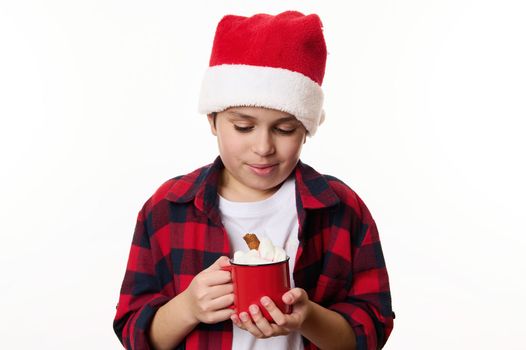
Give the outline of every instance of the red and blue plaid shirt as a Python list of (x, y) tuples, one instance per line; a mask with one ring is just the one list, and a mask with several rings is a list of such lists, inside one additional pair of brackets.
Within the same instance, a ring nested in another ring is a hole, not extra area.
[[(388, 277), (376, 225), (367, 208), (355, 192), (336, 178), (322, 175), (300, 161), (294, 171), (296, 183), (296, 201), (299, 223), (299, 244), (293, 276), (295, 285), (306, 290), (311, 300), (342, 315), (351, 325), (357, 337), (357, 349), (370, 350), (382, 348), (392, 330), (394, 315), (392, 311)], [(126, 349), (149, 349), (147, 331), (157, 309), (187, 288), (194, 276), (209, 266), (222, 255), (231, 256), (231, 249), (226, 231), (222, 224), (218, 205), (217, 184), (223, 164), (218, 156), (215, 162), (184, 176), (174, 178), (163, 184), (145, 204), (139, 214), (114, 322), (114, 330)], [(199, 324), (176, 349), (232, 349), (232, 322), (228, 320), (215, 324)], [(317, 349), (308, 339), (303, 338), (305, 349)]]

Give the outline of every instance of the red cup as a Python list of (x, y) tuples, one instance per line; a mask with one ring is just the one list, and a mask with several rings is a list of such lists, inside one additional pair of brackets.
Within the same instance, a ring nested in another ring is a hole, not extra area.
[(249, 313), (249, 306), (253, 304), (257, 304), (266, 319), (272, 322), (272, 318), (266, 309), (260, 302), (261, 297), (268, 296), (284, 314), (291, 314), (291, 307), (283, 302), (282, 297), (284, 293), (290, 290), (289, 257), (286, 260), (267, 264), (249, 265), (234, 263), (232, 258), (230, 261), (231, 265), (222, 267), (222, 269), (231, 272), (234, 290), (234, 308), (237, 314), (244, 312)]

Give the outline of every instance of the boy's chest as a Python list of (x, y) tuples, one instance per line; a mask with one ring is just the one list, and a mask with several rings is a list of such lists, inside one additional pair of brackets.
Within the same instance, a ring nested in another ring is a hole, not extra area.
[[(168, 263), (169, 272), (172, 277), (172, 290), (175, 295), (186, 289), (194, 276), (208, 267), (221, 256), (232, 256), (233, 250), (226, 230), (223, 225), (212, 222), (208, 216), (192, 207), (172, 206), (165, 225), (156, 233), (159, 250)], [(341, 228), (337, 229), (330, 224), (331, 218), (324, 216), (312, 216), (307, 218), (304, 227), (299, 227), (304, 231), (299, 242), (299, 251), (293, 273), (294, 284), (298, 287), (305, 289), (313, 300), (320, 302), (337, 299), (343, 294), (346, 286), (350, 284), (351, 271), (350, 258), (350, 242)], [(332, 250), (335, 244), (349, 246), (349, 257), (335, 257)]]

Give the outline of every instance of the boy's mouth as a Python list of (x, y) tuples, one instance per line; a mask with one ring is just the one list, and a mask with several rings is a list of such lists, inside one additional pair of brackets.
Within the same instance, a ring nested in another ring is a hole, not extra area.
[(276, 169), (278, 164), (247, 164), (250, 169), (256, 174), (259, 175), (267, 175), (271, 173), (274, 169)]

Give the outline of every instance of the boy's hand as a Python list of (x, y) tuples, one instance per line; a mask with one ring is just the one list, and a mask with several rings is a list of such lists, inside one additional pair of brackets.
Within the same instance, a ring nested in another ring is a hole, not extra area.
[(265, 297), (261, 298), (261, 303), (267, 310), (272, 317), (275, 323), (269, 323), (265, 318), (257, 305), (251, 305), (249, 309), (250, 315), (244, 311), (239, 315), (232, 315), (231, 319), (236, 326), (249, 332), (257, 338), (266, 338), (288, 334), (292, 331), (299, 330), (305, 320), (311, 311), (311, 303), (305, 290), (298, 288), (294, 288), (284, 294), (282, 298), (285, 303), (293, 307), (293, 312), (290, 314), (283, 314), (269, 297)]
[(184, 292), (190, 311), (197, 321), (209, 324), (215, 323), (226, 320), (233, 314), (233, 310), (227, 307), (233, 304), (234, 299), (232, 282), (230, 273), (226, 271), (221, 270), (221, 267), (229, 264), (227, 257), (222, 256), (209, 267), (195, 276), (189, 286)]

